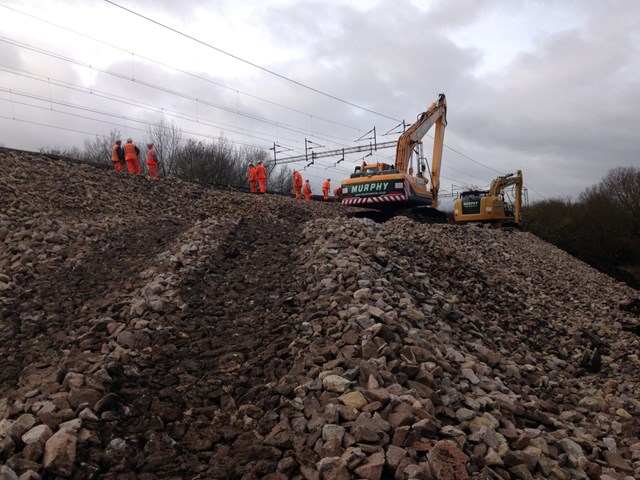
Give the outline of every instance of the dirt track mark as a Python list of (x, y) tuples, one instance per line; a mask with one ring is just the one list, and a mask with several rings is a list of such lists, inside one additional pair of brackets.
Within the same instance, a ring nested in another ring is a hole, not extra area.
[[(98, 312), (107, 313), (113, 309), (112, 299), (114, 292), (120, 289), (125, 291), (133, 289), (133, 284), (152, 256), (161, 251), (178, 235), (182, 227), (180, 223), (163, 218), (153, 222), (141, 221), (125, 230), (108, 234), (103, 241), (95, 246), (79, 265), (67, 266), (62, 258), (46, 266), (47, 272), (40, 272), (30, 283), (30, 288), (0, 309), (0, 316), (8, 327), (0, 332), (0, 353), (5, 359), (0, 377), (0, 384), (5, 388), (14, 389), (17, 383), (19, 371), (32, 362), (46, 363), (51, 352), (57, 352), (63, 348), (70, 348), (69, 340), (73, 337), (73, 332), (85, 326), (87, 317)], [(86, 314), (78, 316), (78, 311)]]
[[(136, 438), (138, 452), (146, 452), (145, 457), (133, 456), (125, 461), (135, 468), (149, 468), (149, 455), (164, 474), (188, 474), (190, 478), (209, 469), (210, 462), (216, 467), (206, 474), (206, 478), (233, 478), (242, 471), (243, 463), (229, 457), (224, 447), (233, 443), (235, 452), (257, 449), (255, 438), (244, 438), (242, 427), (227, 414), (246, 404), (249, 417), (262, 418), (264, 412), (276, 408), (280, 397), (267, 384), (276, 382), (291, 370), (293, 359), (286, 356), (286, 348), (296, 336), (295, 326), (288, 319), (293, 308), (284, 301), (301, 287), (293, 275), (292, 256), (298, 238), (297, 233), (273, 228), (273, 224), (240, 221), (237, 227), (231, 230), (199, 277), (185, 279), (182, 295), (189, 307), (179, 315), (167, 315), (162, 320), (170, 327), (153, 333), (148, 357), (135, 360), (141, 376), (132, 379), (123, 374), (116, 393), (129, 405), (129, 416), (103, 431), (104, 442), (115, 436)], [(171, 433), (171, 438), (184, 444), (184, 450), (172, 452), (171, 442), (166, 438), (149, 443), (154, 427), (159, 422)], [(261, 419), (265, 435), (275, 423), (275, 419)], [(153, 456), (158, 449), (164, 451), (163, 458)], [(245, 465), (253, 455), (242, 455)]]

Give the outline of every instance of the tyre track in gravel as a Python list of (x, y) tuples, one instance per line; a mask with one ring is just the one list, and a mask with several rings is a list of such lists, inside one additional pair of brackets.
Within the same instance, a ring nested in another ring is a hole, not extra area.
[[(43, 365), (56, 358), (61, 349), (71, 348), (74, 337), (86, 327), (87, 316), (99, 312), (109, 313), (114, 310), (113, 297), (120, 291), (133, 289), (133, 283), (148, 262), (150, 257), (163, 250), (173, 241), (183, 228), (181, 224), (165, 217), (151, 222), (145, 220), (128, 226), (126, 230), (109, 233), (101, 244), (96, 244), (82, 263), (71, 267), (64, 265), (63, 260), (47, 265), (30, 280), (30, 289), (0, 308), (0, 316), (8, 327), (0, 335), (0, 353), (6, 360), (0, 375), (1, 395), (7, 388), (14, 389), (18, 381), (19, 374), (27, 364), (37, 363)], [(34, 318), (33, 312), (39, 313)], [(85, 311), (85, 315), (77, 314)]]
[[(278, 380), (290, 371), (294, 360), (288, 356), (287, 347), (297, 335), (289, 316), (297, 311), (290, 298), (301, 289), (291, 266), (298, 234), (262, 221), (241, 222), (227, 234), (201, 275), (184, 279), (181, 295), (189, 306), (184, 312), (163, 317), (163, 322), (170, 327), (156, 332), (151, 341), (152, 353), (135, 361), (141, 375), (131, 378), (114, 368), (114, 376), (121, 380), (117, 394), (128, 407), (128, 413), (105, 428), (102, 434), (103, 448), (115, 437), (128, 438), (130, 448), (125, 459), (106, 458), (98, 452), (88, 452), (88, 457), (110, 471), (121, 468), (153, 472), (162, 477), (174, 475), (195, 478), (240, 478), (244, 472), (275, 470), (277, 459), (270, 458), (270, 451), (247, 430), (256, 429), (265, 436), (277, 421), (277, 416), (264, 414), (277, 408), (281, 393), (286, 393), (287, 387), (274, 387)], [(237, 419), (238, 411), (244, 411), (245, 419)]]

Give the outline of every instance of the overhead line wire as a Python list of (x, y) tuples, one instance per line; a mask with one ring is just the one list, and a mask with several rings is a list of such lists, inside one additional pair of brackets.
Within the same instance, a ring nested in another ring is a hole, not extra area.
[(85, 34), (28, 13), (16, 9), (2, 4), (0, 6), (6, 8), (15, 12), (72, 33), (121, 51), (184, 74), (246, 96), (290, 111), (321, 120), (325, 122), (352, 129), (358, 131), (362, 131), (362, 129), (307, 112), (249, 93), (202, 76), (145, 56)]
[[(120, 127), (146, 132), (146, 129), (130, 126), (124, 124), (116, 123), (103, 119), (96, 118), (51, 108), (18, 101), (0, 98), (0, 101), (7, 102), (53, 112), (74, 117)], [(113, 116), (136, 123), (141, 123), (148, 126), (154, 126), (154, 123), (133, 119), (129, 117), (119, 116), (89, 109), (90, 112), (108, 116)], [(258, 145), (237, 141), (223, 137), (231, 143), (248, 147), (265, 148)], [(183, 131), (186, 133), (205, 138), (213, 139), (220, 138), (211, 135), (190, 131)], [(44, 97), (39, 98), (21, 94), (14, 91), (10, 91), (14, 94), (45, 102), (50, 100)], [(71, 108), (79, 108), (55, 101), (53, 103)], [(87, 133), (92, 135), (106, 137), (106, 135), (89, 132), (79, 132), (82, 133)], [(38, 124), (37, 122), (15, 119), (28, 123)], [(0, 91), (10, 92), (9, 90), (0, 88)], [(54, 127), (50, 125), (44, 125), (48, 126)]]
[(237, 56), (205, 42), (201, 40), (137, 12), (116, 3), (110, 0), (103, 0), (106, 2), (144, 19), (159, 26), (198, 43), (259, 69), (277, 77), (299, 86), (324, 96), (367, 112), (398, 122), (399, 120), (382, 113), (369, 109), (320, 90), (290, 78)]
[(46, 124), (39, 122), (24, 120), (19, 118), (11, 117), (0, 115), (0, 119), (4, 119), (14, 121), (35, 125), (52, 128), (84, 134), (89, 135), (100, 136), (98, 137), (108, 138), (108, 136), (103, 134), (99, 134), (92, 132), (87, 132), (60, 126), (56, 125)]
[(499, 171), (474, 159), (445, 144), (444, 147), (471, 161), (492, 171), (501, 175), (504, 175), (504, 172)]
[[(240, 127), (218, 122), (202, 117), (198, 118), (193, 115), (181, 112), (176, 112), (154, 105), (134, 100), (117, 95), (112, 95), (102, 91), (80, 86), (72, 83), (46, 77), (32, 72), (28, 72), (10, 67), (0, 64), (0, 70), (12, 74), (25, 77), (37, 81), (51, 83), (52, 79), (54, 86), (68, 89), (112, 101), (116, 101), (139, 108), (188, 121), (203, 125), (221, 128), (225, 128), (230, 132), (246, 136), (271, 143), (272, 140), (249, 134), (248, 132), (256, 132), (252, 130), (245, 130)], [(24, 73), (17, 73), (10, 70), (16, 70)], [(290, 139), (285, 140), (294, 142), (298, 140)], [(236, 130), (240, 128), (240, 131)]]
[[(0, 37), (0, 41), (31, 50), (41, 54), (55, 58), (87, 68), (131, 82), (192, 101), (193, 101), (234, 114), (255, 120), (263, 123), (298, 133), (309, 134), (316, 136), (319, 138), (329, 137), (344, 141), (349, 141), (346, 139), (327, 134), (313, 134), (311, 130), (299, 129), (290, 125), (272, 120), (256, 115), (239, 111), (236, 109), (221, 105), (183, 93), (158, 85), (138, 79), (134, 79), (129, 76), (98, 67), (52, 52), (24, 43), (11, 40), (4, 37)], [(339, 142), (333, 141), (334, 143), (339, 144)]]

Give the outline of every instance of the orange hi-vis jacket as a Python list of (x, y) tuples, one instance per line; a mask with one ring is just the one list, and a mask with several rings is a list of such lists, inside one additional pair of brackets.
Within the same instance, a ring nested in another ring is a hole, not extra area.
[(153, 147), (148, 150), (146, 162), (147, 165), (153, 165), (157, 166), (158, 164), (158, 156), (157, 151), (155, 147)]
[(117, 153), (119, 148), (121, 148), (118, 144), (114, 144), (112, 151), (112, 161), (117, 162), (120, 160)]
[(301, 188), (303, 185), (303, 180), (302, 175), (298, 172), (294, 172), (293, 183), (294, 188)]
[(260, 164), (259, 164), (255, 167), (256, 173), (256, 177), (258, 181), (262, 180), (266, 180), (266, 170), (264, 166)]
[(250, 167), (249, 170), (249, 176), (248, 178), (249, 182), (253, 182), (257, 181), (257, 174), (256, 167)]
[(325, 180), (323, 183), (322, 190), (328, 192), (330, 189), (330, 182), (329, 180)]
[(132, 143), (125, 143), (123, 147), (125, 154), (125, 160), (127, 161), (132, 160), (136, 160), (137, 159), (136, 146)]
[(309, 195), (311, 194), (311, 190), (309, 181), (306, 181), (303, 186), (303, 188), (305, 195)]

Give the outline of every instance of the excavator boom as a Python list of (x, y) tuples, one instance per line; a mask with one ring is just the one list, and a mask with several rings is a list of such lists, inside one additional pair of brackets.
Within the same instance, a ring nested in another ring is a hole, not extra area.
[(431, 183), (432, 205), (436, 208), (438, 201), (438, 194), (440, 179), (440, 171), (442, 155), (444, 134), (444, 130), (447, 124), (446, 117), (447, 106), (446, 102), (446, 98), (444, 94), (440, 94), (438, 100), (430, 105), (428, 109), (420, 115), (419, 119), (405, 132), (399, 137), (398, 142), (395, 165), (400, 172), (408, 172), (409, 164), (415, 145), (420, 143), (424, 137), (434, 124), (436, 125), (431, 173)]

